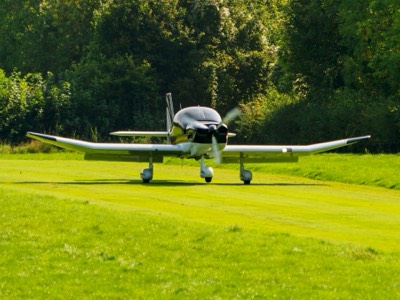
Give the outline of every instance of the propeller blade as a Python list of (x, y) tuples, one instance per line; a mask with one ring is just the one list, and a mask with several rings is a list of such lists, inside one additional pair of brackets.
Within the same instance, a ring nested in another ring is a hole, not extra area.
[(221, 123), (218, 124), (218, 128), (222, 126), (222, 124), (226, 124), (230, 123), (233, 119), (237, 118), (241, 113), (241, 111), (240, 109), (236, 107), (228, 112), (222, 120)]
[(218, 146), (218, 142), (215, 136), (213, 134), (212, 137), (212, 148), (214, 160), (215, 164), (217, 165), (221, 163), (221, 154)]

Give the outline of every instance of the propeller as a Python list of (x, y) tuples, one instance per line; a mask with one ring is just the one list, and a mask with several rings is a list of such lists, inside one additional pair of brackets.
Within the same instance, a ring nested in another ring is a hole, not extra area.
[(212, 135), (212, 148), (214, 159), (214, 163), (217, 165), (221, 163), (222, 162), (221, 153), (219, 149), (218, 142), (215, 136), (216, 135)]
[(223, 125), (221, 124), (226, 124), (230, 123), (233, 119), (237, 118), (241, 113), (241, 110), (237, 107), (229, 111), (218, 125), (217, 128), (221, 127)]
[(209, 131), (212, 135), (212, 150), (214, 159), (214, 163), (217, 165), (221, 163), (222, 161), (221, 152), (219, 148), (218, 143), (216, 136), (218, 132), (217, 130), (224, 124), (228, 124), (229, 123), (236, 118), (241, 114), (241, 110), (240, 109), (236, 107), (228, 112), (222, 120), (217, 126), (213, 125), (209, 126)]

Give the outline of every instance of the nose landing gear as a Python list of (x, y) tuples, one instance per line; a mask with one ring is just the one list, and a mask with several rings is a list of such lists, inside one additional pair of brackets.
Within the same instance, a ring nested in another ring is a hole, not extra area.
[(205, 179), (206, 182), (209, 183), (211, 182), (214, 175), (214, 173), (213, 168), (205, 165), (204, 160), (204, 156), (201, 157), (200, 170), (200, 177)]

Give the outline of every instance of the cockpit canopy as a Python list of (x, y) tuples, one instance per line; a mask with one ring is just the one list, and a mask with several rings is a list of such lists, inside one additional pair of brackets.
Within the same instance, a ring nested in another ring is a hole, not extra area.
[(174, 120), (174, 124), (177, 125), (183, 129), (186, 129), (188, 125), (195, 121), (208, 125), (215, 124), (219, 124), (222, 120), (219, 114), (213, 109), (208, 107), (203, 107), (199, 106), (197, 107), (191, 107), (185, 108), (176, 113)]

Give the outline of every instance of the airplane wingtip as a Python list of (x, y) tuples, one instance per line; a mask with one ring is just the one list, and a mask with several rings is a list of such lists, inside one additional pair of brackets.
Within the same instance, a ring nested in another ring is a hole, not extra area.
[(349, 138), (347, 141), (347, 144), (350, 144), (358, 142), (364, 140), (370, 139), (371, 137), (371, 135), (365, 135), (367, 136), (362, 136), (353, 138)]
[(54, 137), (49, 135), (39, 133), (31, 132), (27, 132), (27, 137), (33, 138), (36, 139), (43, 139), (52, 141), (56, 141), (58, 140)]

